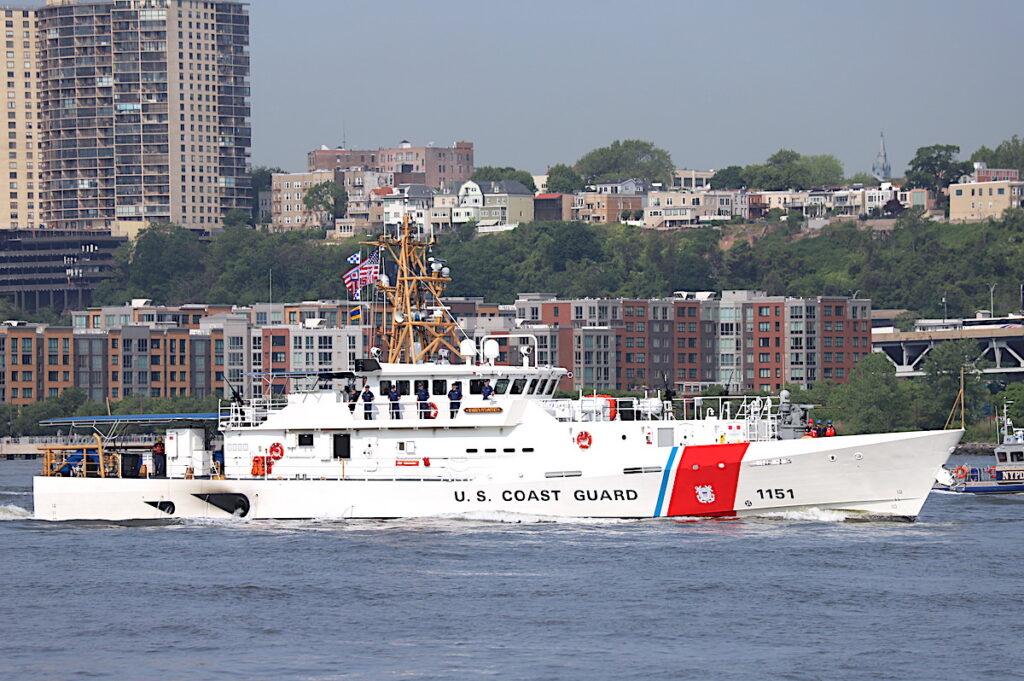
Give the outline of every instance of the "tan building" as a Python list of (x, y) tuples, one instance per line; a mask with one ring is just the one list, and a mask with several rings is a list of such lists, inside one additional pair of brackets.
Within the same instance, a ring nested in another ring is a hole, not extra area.
[(311, 211), (306, 208), (304, 200), (309, 189), (324, 182), (337, 182), (340, 186), (343, 182), (342, 174), (328, 169), (301, 173), (276, 173), (272, 175), (271, 190), (271, 230), (282, 231), (319, 228), (334, 221), (329, 213), (322, 211)]
[(613, 223), (621, 221), (622, 210), (628, 210), (632, 213), (643, 209), (643, 195), (628, 195), (592, 192), (582, 192), (575, 195), (572, 210), (572, 220), (591, 223)]
[(6, 101), (8, 186), (0, 195), (0, 229), (36, 228), (45, 226), (41, 216), (40, 195), (42, 187), (40, 172), (41, 167), (39, 125), (39, 84), (36, 57), (36, 28), (35, 11), (31, 9), (4, 9), (7, 78), (0, 83), (0, 96)]
[[(51, 0), (37, 11), (39, 96), (44, 220), (48, 228), (111, 229), (131, 235), (152, 222), (170, 221), (191, 227), (208, 228), (221, 225), (225, 214), (234, 209), (250, 210), (252, 201), (248, 164), (251, 141), (249, 90), (249, 29), (248, 4), (231, 0)], [(23, 79), (26, 69), (11, 67), (7, 69)]]
[(700, 191), (711, 188), (711, 178), (715, 175), (715, 170), (699, 170), (676, 168), (673, 174), (672, 183), (672, 189), (693, 190)]
[(950, 213), (949, 218), (951, 222), (964, 222), (979, 221), (991, 218), (1000, 218), (1007, 208), (1016, 207), (1024, 207), (1024, 182), (1003, 180), (988, 182), (971, 182), (949, 185)]
[(457, 189), (462, 183), (470, 179), (474, 171), (474, 150), (472, 142), (458, 141), (449, 147), (415, 146), (404, 139), (398, 146), (371, 150), (330, 149), (325, 147), (309, 152), (307, 156), (307, 169), (312, 170), (345, 170), (356, 167), (379, 172), (392, 174), (394, 184), (425, 184), (433, 188)]

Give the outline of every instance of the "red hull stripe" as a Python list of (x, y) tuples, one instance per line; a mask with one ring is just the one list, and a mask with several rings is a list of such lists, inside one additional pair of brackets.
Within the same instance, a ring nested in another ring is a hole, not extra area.
[(668, 516), (721, 516), (733, 514), (741, 463), (750, 443), (688, 446), (684, 448), (677, 467), (667, 513)]

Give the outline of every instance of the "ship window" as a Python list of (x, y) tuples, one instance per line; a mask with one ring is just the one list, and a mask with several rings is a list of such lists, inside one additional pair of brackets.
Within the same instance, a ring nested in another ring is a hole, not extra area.
[(387, 380), (381, 380), (379, 386), (380, 396), (386, 396), (390, 390), (391, 386), (391, 381)]
[(1007, 461), (1007, 457), (1005, 452), (998, 452), (997, 455), (997, 461), (1001, 463), (1005, 463)]
[(511, 394), (515, 395), (519, 395), (523, 393), (527, 381), (523, 378), (519, 378), (512, 381)]
[(468, 453), (477, 453), (479, 449), (475, 448), (467, 448), (466, 451)]
[(504, 448), (503, 451), (505, 453), (514, 453), (516, 449), (512, 448)]
[(478, 395), (481, 394), (483, 385), (483, 379), (471, 379), (469, 383), (470, 385), (470, 394)]
[(525, 453), (530, 453), (534, 452), (534, 448), (530, 447), (525, 447), (521, 450)]
[(1024, 462), (1024, 451), (1014, 451), (1010, 453), (1010, 462)]
[(487, 453), (496, 453), (497, 450), (494, 448), (485, 448), (484, 452)]
[(496, 381), (494, 388), (495, 394), (504, 394), (507, 392), (509, 385), (509, 379), (505, 378), (501, 378)]
[(400, 395), (406, 396), (410, 394), (410, 380), (398, 380), (396, 383)]
[(558, 384), (558, 379), (549, 379), (548, 385), (547, 392), (552, 395), (556, 392)]
[(303, 447), (313, 447), (313, 433), (298, 433), (298, 446)]
[(432, 394), (436, 396), (441, 396), (447, 394), (447, 381), (442, 379), (436, 379), (432, 381)]
[(527, 394), (536, 394), (539, 383), (538, 379), (532, 379), (527, 390)]

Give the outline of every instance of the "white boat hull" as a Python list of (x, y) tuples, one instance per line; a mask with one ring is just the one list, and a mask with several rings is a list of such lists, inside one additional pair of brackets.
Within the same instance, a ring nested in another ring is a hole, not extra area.
[(932, 431), (879, 435), (595, 451), (569, 451), (554, 457), (523, 455), (462, 472), (440, 465), (379, 472), (358, 478), (139, 479), (67, 477), (35, 477), (34, 482), (35, 518), (43, 520), (114, 520), (247, 517), (255, 519), (354, 518), (400, 518), (469, 514), (512, 513), (568, 518), (623, 518), (744, 516), (815, 508), (879, 518), (915, 519), (920, 512), (939, 469), (959, 441), (963, 431)]

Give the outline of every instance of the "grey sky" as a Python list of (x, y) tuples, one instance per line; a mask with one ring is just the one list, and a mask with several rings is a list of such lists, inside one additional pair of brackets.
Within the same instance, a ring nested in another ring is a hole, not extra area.
[(767, 2), (563, 2), (252, 0), (253, 162), (300, 170), (309, 148), (341, 144), (343, 120), (349, 147), (378, 147), (402, 140), (443, 145), (460, 138), (475, 141), (477, 165), (511, 165), (542, 173), (550, 164), (575, 161), (582, 153), (618, 138), (643, 137), (669, 150), (677, 166), (704, 168), (761, 161), (779, 147), (839, 156), (848, 173), (871, 169), (881, 129), (885, 131), (893, 171), (900, 172), (917, 147), (938, 142), (960, 144), (964, 158), (982, 143), (991, 146), (1024, 129), (1022, 2)]

